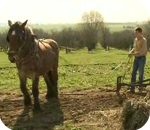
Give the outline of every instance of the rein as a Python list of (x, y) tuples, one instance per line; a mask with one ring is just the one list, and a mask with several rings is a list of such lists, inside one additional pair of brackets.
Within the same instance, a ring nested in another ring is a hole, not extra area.
[[(21, 63), (24, 64), (28, 63), (30, 60), (36, 57), (40, 58), (39, 57), (38, 53), (39, 49), (39, 41), (40, 42), (38, 39), (38, 44), (36, 43), (34, 44), (36, 44), (34, 48), (34, 49), (33, 51), (31, 47), (30, 50), (27, 56), (25, 57), (20, 59)], [(23, 47), (23, 46), (22, 45), (22, 47)], [(21, 48), (21, 50), (22, 50), (22, 49)]]

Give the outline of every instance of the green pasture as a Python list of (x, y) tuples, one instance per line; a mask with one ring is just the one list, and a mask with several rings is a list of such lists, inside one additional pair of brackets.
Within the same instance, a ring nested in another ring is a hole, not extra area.
[[(127, 69), (128, 70), (125, 81), (128, 82), (130, 81), (131, 73), (131, 63), (127, 65), (128, 58), (127, 56), (128, 52), (120, 50), (112, 49), (110, 51), (106, 51), (101, 49), (98, 49), (93, 52), (93, 54), (89, 54), (86, 49), (85, 49), (78, 51), (67, 54), (63, 51), (60, 52), (59, 71), (59, 89), (67, 88), (70, 89), (87, 89), (91, 88), (108, 87), (115, 87), (116, 85), (116, 80), (117, 76), (122, 75), (126, 70)], [(19, 89), (19, 82), (17, 74), (17, 71), (14, 64), (11, 64), (8, 60), (7, 56), (4, 52), (0, 52), (0, 89)], [(145, 78), (148, 78), (150, 75), (150, 55), (148, 55), (147, 60), (147, 62), (145, 72)], [(40, 88), (45, 88), (46, 86), (43, 80), (43, 78), (41, 78), (40, 83)], [(123, 65), (118, 68), (114, 70), (114, 68), (118, 66), (123, 60)], [(28, 86), (29, 87), (31, 87), (31, 82), (29, 79)]]

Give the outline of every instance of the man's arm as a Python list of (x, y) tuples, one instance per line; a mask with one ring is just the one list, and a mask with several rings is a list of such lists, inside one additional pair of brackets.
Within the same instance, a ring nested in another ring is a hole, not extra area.
[(129, 52), (129, 54), (133, 54), (135, 50), (135, 48), (131, 48), (133, 49)]
[(139, 54), (139, 52), (137, 50), (136, 53), (134, 47), (129, 53), (129, 55), (131, 55), (135, 56)]

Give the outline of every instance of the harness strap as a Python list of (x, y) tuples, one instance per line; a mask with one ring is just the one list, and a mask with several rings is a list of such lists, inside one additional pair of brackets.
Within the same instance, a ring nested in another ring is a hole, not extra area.
[(34, 51), (30, 51), (28, 55), (24, 58), (20, 59), (22, 64), (26, 64), (27, 63), (32, 59), (36, 57), (40, 58), (38, 57), (40, 56), (37, 56), (39, 49), (38, 50), (39, 46), (39, 42), (38, 40), (38, 45), (37, 43)]
[(39, 49), (39, 43), (42, 43), (44, 46), (44, 43), (50, 43), (43, 40), (45, 39), (38, 39), (38, 42), (36, 44), (36, 46), (35, 46), (33, 51), (32, 52), (30, 48), (30, 51), (26, 57), (22, 58), (19, 57), (19, 53), (23, 50), (23, 48), (25, 45), (25, 40), (22, 46), (20, 47), (18, 51), (9, 51), (8, 54), (13, 54), (16, 56), (14, 56), (17, 61), (18, 59), (18, 61), (22, 63), (20, 64), (26, 64), (27, 63), (32, 59), (36, 57), (40, 58), (39, 57), (38, 55)]
[(23, 44), (20, 48), (19, 47), (18, 53), (21, 52), (23, 47), (24, 47), (25, 43), (25, 40)]

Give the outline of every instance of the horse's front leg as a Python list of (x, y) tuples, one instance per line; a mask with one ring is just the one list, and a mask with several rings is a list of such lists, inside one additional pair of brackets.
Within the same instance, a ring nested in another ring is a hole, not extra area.
[(31, 104), (31, 99), (26, 86), (27, 78), (26, 77), (21, 75), (22, 74), (19, 74), (20, 84), (20, 88), (24, 96), (24, 105), (26, 106), (30, 106)]
[(41, 110), (40, 106), (39, 97), (39, 91), (38, 87), (39, 81), (39, 76), (36, 76), (33, 78), (32, 91), (34, 99), (34, 110), (36, 111)]

